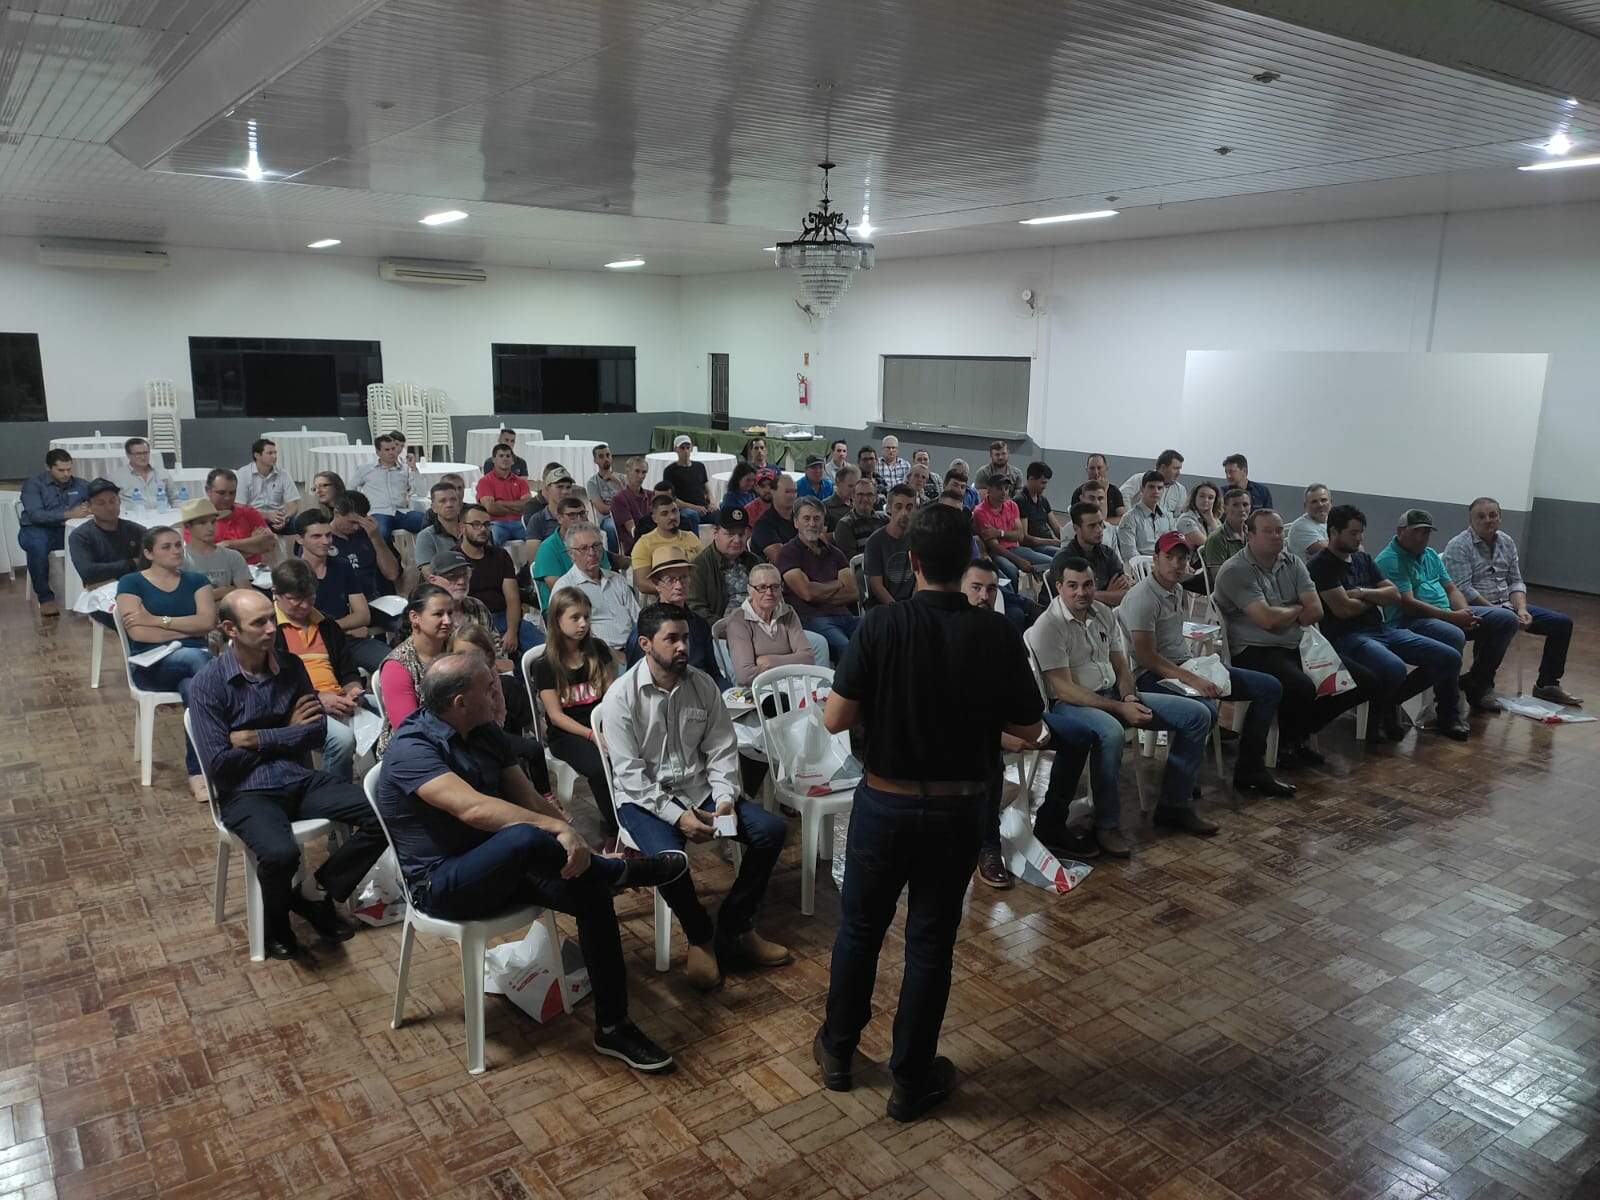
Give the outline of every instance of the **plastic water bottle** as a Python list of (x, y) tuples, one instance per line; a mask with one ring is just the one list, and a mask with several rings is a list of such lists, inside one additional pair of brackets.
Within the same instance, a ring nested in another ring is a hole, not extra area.
[(164, 481), (158, 480), (156, 487), (157, 510), (166, 510), (169, 505), (169, 499), (166, 485)]
[(129, 495), (130, 502), (135, 505), (142, 505), (142, 490), (137, 484), (131, 488)]
[(190, 498), (187, 484), (180, 482), (178, 486), (178, 491), (177, 500), (180, 506)]

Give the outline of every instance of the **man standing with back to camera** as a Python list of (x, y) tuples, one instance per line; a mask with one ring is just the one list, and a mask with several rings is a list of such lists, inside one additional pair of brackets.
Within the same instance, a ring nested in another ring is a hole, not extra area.
[[(838, 667), (822, 720), (834, 734), (861, 723), (867, 739), (865, 779), (857, 790), (850, 820), (839, 932), (834, 946), (826, 1018), (813, 1043), (813, 1054), (829, 1090), (849, 1091), (858, 1039), (869, 1018), (880, 950), (903, 889), (908, 891), (905, 962), (890, 1065), (893, 1085), (886, 1112), (897, 1121), (913, 1121), (946, 1099), (956, 1086), (955, 1064), (935, 1053), (950, 988), (952, 955), (967, 884), (978, 858), (985, 793), (1004, 731), (1032, 744), (1041, 732), (1042, 704), (1019, 633), (1001, 614), (971, 606), (959, 586), (971, 555), (972, 521), (961, 509), (939, 504), (917, 510), (906, 541), (917, 590), (906, 602), (880, 606), (867, 614)], [(960, 706), (927, 703), (929, 697), (969, 694), (975, 678), (985, 685)]]

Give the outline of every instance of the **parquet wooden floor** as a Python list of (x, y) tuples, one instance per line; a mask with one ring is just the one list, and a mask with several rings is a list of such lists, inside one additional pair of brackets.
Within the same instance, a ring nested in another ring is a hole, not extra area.
[[(821, 1090), (808, 1052), (823, 1000), (838, 895), (823, 881), (816, 919), (800, 918), (795, 850), (776, 873), (764, 926), (796, 947), (797, 963), (704, 997), (650, 967), (651, 908), (644, 896), (622, 899), (635, 1017), (679, 1058), (677, 1074), (647, 1081), (588, 1050), (589, 1011), (541, 1027), (490, 997), (488, 1074), (466, 1075), (455, 949), (425, 937), (412, 973), (409, 1025), (388, 1029), (399, 927), (364, 932), (310, 966), (248, 963), (237, 865), (224, 927), (212, 924), (213, 830), (183, 789), (177, 715), (160, 716), (156, 787), (140, 789), (130, 757), (132, 712), (113, 650), (99, 692), (86, 687), (89, 635), (77, 617), (41, 627), (18, 580), (0, 594), (0, 1198), (319, 1197), (753, 1197), (1037, 1197), (1512, 1199), (1600, 1194), (1600, 726), (1547, 729), (1510, 715), (1473, 721), (1480, 734), (1468, 746), (1431, 739), (1358, 757), (1347, 728), (1324, 739), (1335, 760), (1289, 803), (1245, 802), (1213, 842), (1148, 835), (1131, 865), (1101, 865), (1074, 895), (974, 890), (962, 932), (943, 1046), (965, 1075), (958, 1099), (936, 1117), (905, 1127), (887, 1120), (882, 1072), (848, 1095)], [(1600, 601), (1552, 595), (1580, 625), (1568, 685), (1600, 702)], [(882, 1061), (898, 979), (900, 944), (891, 939), (865, 1052)], [(728, 869), (702, 853), (698, 867), (720, 889)]]

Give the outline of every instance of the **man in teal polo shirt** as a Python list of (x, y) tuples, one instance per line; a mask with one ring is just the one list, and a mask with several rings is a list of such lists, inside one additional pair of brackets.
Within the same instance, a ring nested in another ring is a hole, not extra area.
[(1520, 623), (1512, 610), (1468, 604), (1438, 553), (1427, 545), (1435, 526), (1431, 513), (1415, 508), (1402, 513), (1395, 536), (1374, 562), (1400, 592), (1400, 605), (1384, 608), (1384, 620), (1450, 645), (1460, 653), (1468, 639), (1476, 643), (1472, 667), (1461, 679), (1462, 689), (1473, 711), (1485, 713), (1502, 711), (1493, 693), (1494, 676)]

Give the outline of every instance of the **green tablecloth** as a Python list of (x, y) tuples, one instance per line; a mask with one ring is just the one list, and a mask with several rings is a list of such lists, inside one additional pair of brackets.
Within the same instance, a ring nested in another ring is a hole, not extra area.
[[(750, 436), (739, 430), (717, 430), (698, 426), (659, 425), (653, 428), (651, 439), (651, 450), (671, 450), (673, 438), (681, 434), (690, 435), (699, 450), (740, 455)], [(766, 436), (769, 462), (797, 470), (802, 469), (806, 457), (811, 454), (825, 455), (828, 447), (823, 439), (789, 439)]]

